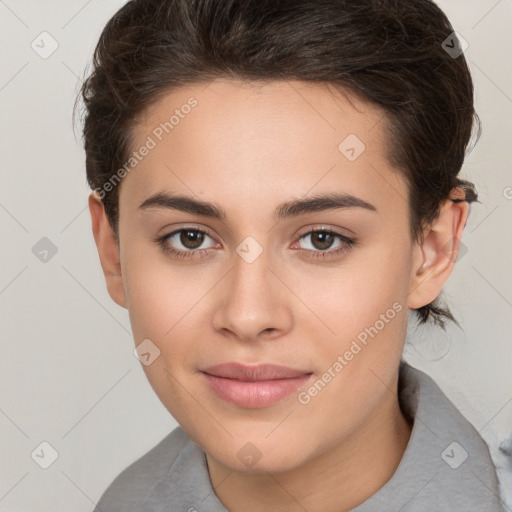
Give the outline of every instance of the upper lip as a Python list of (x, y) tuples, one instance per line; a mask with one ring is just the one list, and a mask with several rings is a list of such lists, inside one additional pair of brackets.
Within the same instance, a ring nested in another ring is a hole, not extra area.
[(273, 364), (262, 364), (250, 366), (239, 363), (232, 362), (215, 365), (207, 368), (201, 371), (210, 375), (225, 378), (246, 381), (261, 381), (294, 378), (310, 374), (311, 372)]

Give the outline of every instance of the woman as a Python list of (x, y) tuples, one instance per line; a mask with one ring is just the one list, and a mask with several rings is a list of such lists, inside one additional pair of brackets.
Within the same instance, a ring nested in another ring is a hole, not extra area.
[(495, 469), (484, 441), (429, 377), (401, 360), (410, 310), (423, 322), (455, 321), (448, 308), (439, 304), (439, 295), (453, 269), (471, 202), (478, 198), (472, 184), (458, 178), (474, 123), (473, 85), (460, 42), (442, 11), (431, 0), (344, 2), (340, 0), (136, 0), (127, 3), (106, 25), (96, 49), (93, 71), (81, 90), (86, 109), (84, 132), (93, 231), (110, 296), (129, 311), (137, 353), (153, 389), (180, 426), (117, 477), (98, 502), (97, 511), (161, 510), (222, 511), (501, 511)]

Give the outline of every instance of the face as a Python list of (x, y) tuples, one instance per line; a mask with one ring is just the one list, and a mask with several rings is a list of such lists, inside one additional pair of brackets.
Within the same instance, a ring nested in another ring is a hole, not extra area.
[[(219, 80), (175, 90), (151, 107), (137, 123), (132, 145), (141, 158), (121, 183), (119, 193), (119, 253), (123, 291), (111, 292), (117, 302), (128, 308), (136, 346), (144, 341), (154, 361), (143, 367), (156, 394), (189, 436), (217, 461), (239, 471), (281, 471), (296, 467), (331, 449), (368, 423), (394, 396), (388, 389), (396, 378), (405, 336), (416, 251), (410, 237), (406, 182), (388, 163), (384, 113), (352, 94), (336, 91), (324, 84), (297, 82), (247, 83)], [(260, 460), (252, 469), (247, 456)]]

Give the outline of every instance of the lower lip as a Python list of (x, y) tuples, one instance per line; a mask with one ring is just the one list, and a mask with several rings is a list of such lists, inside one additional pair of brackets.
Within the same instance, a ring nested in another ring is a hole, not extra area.
[(307, 374), (299, 377), (261, 381), (243, 381), (219, 377), (204, 373), (203, 374), (210, 389), (220, 398), (239, 407), (254, 408), (260, 408), (276, 404), (297, 390), (309, 380), (310, 380), (313, 374)]

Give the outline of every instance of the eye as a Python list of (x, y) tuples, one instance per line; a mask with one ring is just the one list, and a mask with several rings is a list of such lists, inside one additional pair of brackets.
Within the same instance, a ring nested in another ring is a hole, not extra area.
[[(202, 247), (207, 238), (214, 240), (206, 231), (192, 227), (185, 227), (160, 237), (155, 240), (160, 246), (165, 253), (177, 258), (202, 257), (206, 256), (214, 250), (212, 245), (209, 247)], [(299, 251), (309, 257), (317, 258), (334, 257), (338, 256), (350, 250), (355, 245), (356, 241), (342, 234), (330, 229), (316, 229), (308, 232), (300, 236), (299, 241), (310, 239), (309, 248), (299, 248)], [(334, 245), (337, 240), (338, 244)]]
[[(320, 229), (307, 232), (300, 237), (300, 240), (305, 240), (310, 239), (309, 248), (299, 250), (310, 257), (322, 258), (341, 255), (343, 253), (351, 249), (355, 244), (355, 240), (335, 231), (328, 229)], [(334, 249), (331, 248), (336, 241), (338, 242)]]
[(183, 228), (161, 237), (156, 240), (159, 244), (164, 252), (179, 257), (191, 257), (195, 255), (194, 253), (199, 253), (204, 256), (204, 252), (210, 252), (212, 247), (200, 248), (204, 243), (206, 238), (211, 238), (206, 231), (191, 227), (186, 228)]

